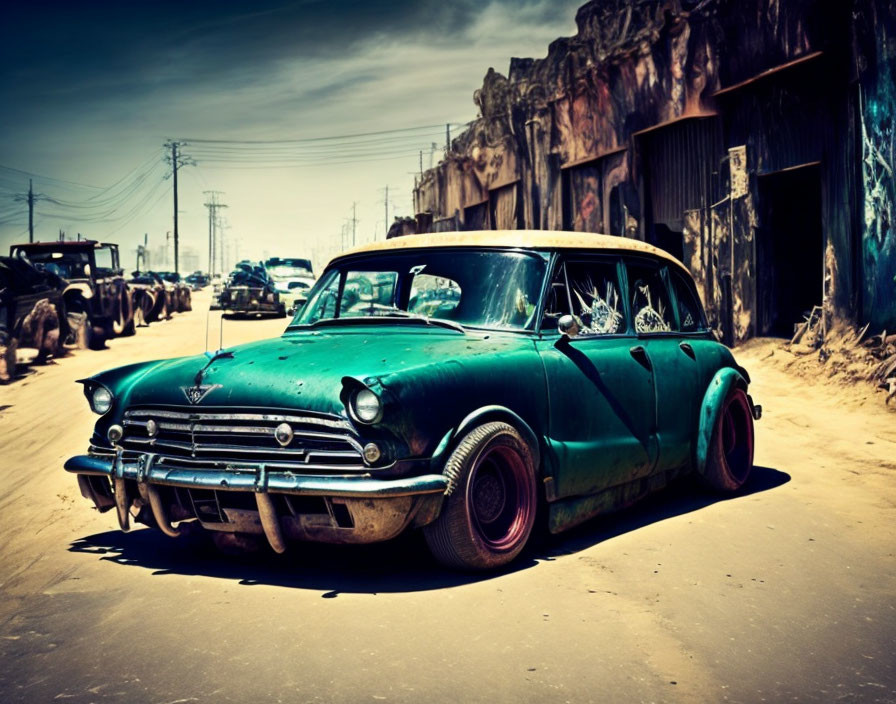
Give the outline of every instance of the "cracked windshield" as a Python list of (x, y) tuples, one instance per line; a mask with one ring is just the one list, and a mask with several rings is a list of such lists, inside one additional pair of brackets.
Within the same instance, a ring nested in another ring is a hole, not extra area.
[(528, 253), (490, 251), (441, 251), (437, 250), (371, 257), (366, 260), (347, 262), (327, 273), (293, 321), (292, 326), (312, 325), (325, 321), (354, 318), (416, 318), (449, 322), (467, 327), (523, 330), (532, 328), (546, 267), (545, 257)]

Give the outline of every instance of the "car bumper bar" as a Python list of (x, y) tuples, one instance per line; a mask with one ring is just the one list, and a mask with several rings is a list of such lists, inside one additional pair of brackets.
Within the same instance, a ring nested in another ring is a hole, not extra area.
[(211, 470), (155, 464), (154, 455), (146, 454), (134, 459), (123, 459), (120, 455), (104, 457), (89, 455), (80, 455), (70, 458), (63, 467), (70, 473), (108, 477), (113, 481), (127, 479), (142, 483), (223, 491), (248, 491), (260, 493), (278, 493), (296, 495), (356, 498), (386, 498), (432, 494), (443, 494), (447, 488), (448, 480), (445, 475), (435, 474), (386, 480), (363, 477), (325, 476), (309, 476), (269, 470), (264, 464), (248, 463), (233, 464), (230, 470)]
[[(279, 553), (286, 551), (288, 537), (333, 542), (370, 542), (392, 537), (413, 520), (428, 522), (435, 518), (447, 487), (447, 476), (430, 475), (384, 480), (369, 477), (323, 476), (303, 476), (268, 468), (263, 464), (241, 464), (223, 469), (200, 469), (167, 465), (172, 459), (145, 454), (123, 456), (120, 451), (113, 455), (81, 455), (70, 458), (65, 464), (66, 470), (79, 476), (82, 492), (92, 497), (99, 508), (113, 500), (121, 529), (127, 531), (130, 526), (132, 500), (149, 507), (156, 526), (168, 536), (177, 537), (182, 529), (174, 525), (160, 490), (162, 486), (181, 488), (250, 493), (254, 495), (257, 513), (248, 523), (211, 526), (215, 530), (241, 530), (263, 533), (272, 549)], [(333, 498), (347, 505), (359, 518), (351, 529), (304, 523), (299, 519), (278, 515), (273, 494), (323, 497), (329, 506)], [(87, 477), (105, 477), (113, 489), (113, 497), (98, 498)]]

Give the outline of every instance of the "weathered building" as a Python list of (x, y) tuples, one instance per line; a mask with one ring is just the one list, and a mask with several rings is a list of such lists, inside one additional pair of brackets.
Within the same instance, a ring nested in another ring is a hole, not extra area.
[(475, 96), (480, 115), (453, 143), (443, 163), (421, 175), (415, 192), (418, 231), (501, 228), (565, 229), (598, 232), (644, 239), (680, 257), (694, 274), (714, 323), (732, 343), (759, 334), (788, 334), (806, 311), (823, 303), (829, 316), (891, 329), (896, 325), (896, 182), (894, 178), (896, 95), (896, 0), (592, 0), (578, 9), (578, 34), (551, 43), (546, 59), (512, 59), (508, 77), (490, 69)]

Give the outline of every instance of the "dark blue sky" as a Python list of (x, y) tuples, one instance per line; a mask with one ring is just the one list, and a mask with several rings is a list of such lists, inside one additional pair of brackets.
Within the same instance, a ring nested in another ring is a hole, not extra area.
[[(545, 56), (549, 41), (575, 32), (574, 15), (582, 0), (410, 1), (385, 2), (353, 0), (237, 3), (225, 2), (23, 2), (5, 7), (0, 36), (0, 165), (40, 175), (34, 189), (67, 205), (38, 202), (38, 237), (50, 238), (61, 228), (134, 245), (145, 231), (158, 242), (171, 227), (171, 205), (162, 182), (161, 146), (166, 138), (253, 140), (298, 139), (469, 121), (476, 116), (472, 95), (490, 65), (505, 73), (511, 56)], [(444, 126), (383, 139), (325, 143), (303, 151), (297, 167), (281, 146), (204, 150), (197, 166), (183, 170), (182, 233), (201, 252), (207, 225), (202, 190), (224, 190), (233, 237), (244, 240), (241, 256), (260, 256), (264, 251), (301, 256), (313, 243), (319, 259), (333, 253), (344, 221), (356, 200), (361, 242), (384, 230), (383, 186), (391, 186), (396, 214), (411, 212), (410, 190), (422, 147), (444, 143)], [(27, 189), (27, 175), (0, 168), (0, 246), (20, 238), (26, 221), (10, 196)], [(286, 239), (295, 251), (273, 252)], [(440, 156), (429, 147), (424, 166)], [(60, 180), (98, 187), (92, 191)], [(290, 168), (265, 168), (289, 161)], [(119, 190), (103, 190), (120, 180)]]

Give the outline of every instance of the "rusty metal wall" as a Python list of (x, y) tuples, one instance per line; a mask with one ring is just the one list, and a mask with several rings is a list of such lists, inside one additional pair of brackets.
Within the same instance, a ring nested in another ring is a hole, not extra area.
[(722, 148), (721, 121), (716, 117), (686, 119), (652, 131), (639, 137), (652, 222), (662, 223), (674, 230), (682, 230), (686, 211), (704, 207), (718, 199), (718, 188), (713, 188), (712, 172), (717, 169), (724, 152)]

